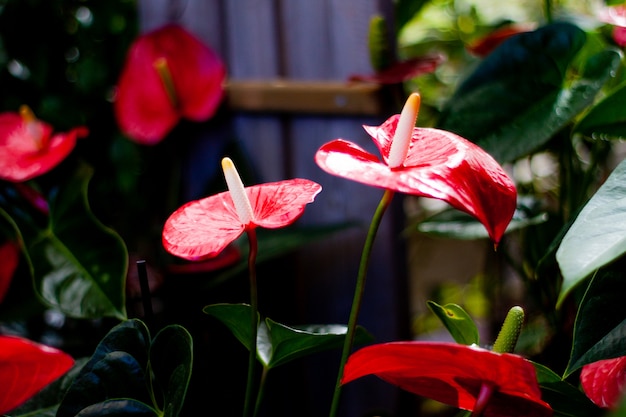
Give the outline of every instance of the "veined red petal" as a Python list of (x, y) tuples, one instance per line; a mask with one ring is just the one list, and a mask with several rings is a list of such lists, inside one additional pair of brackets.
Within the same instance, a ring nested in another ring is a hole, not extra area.
[(199, 200), (187, 203), (174, 212), (165, 223), (162, 235), (163, 244), (166, 250), (176, 256), (191, 260), (201, 260), (216, 256), (220, 253), (249, 227), (277, 228), (287, 226), (299, 218), (303, 212), (306, 204), (311, 203), (316, 195), (321, 191), (321, 186), (313, 181), (302, 179), (293, 179), (273, 183), (269, 183), (246, 187), (245, 190), (252, 206), (254, 217), (253, 223), (246, 225), (242, 224), (238, 216), (229, 192), (224, 192)]
[(439, 199), (445, 201), (455, 208), (474, 216), (484, 225), (493, 241), (498, 243), (513, 215), (516, 205), (517, 193), (514, 184), (499, 164), (486, 152), (476, 145), (459, 136), (447, 131), (429, 128), (415, 128), (408, 154), (404, 163), (401, 167), (393, 169), (386, 164), (390, 149), (391, 142), (399, 117), (394, 115), (379, 127), (368, 126), (364, 127), (374, 140), (383, 158), (384, 162), (355, 145), (341, 139), (323, 145), (318, 151), (315, 158), (318, 165), (328, 173), (366, 184), (408, 194)]
[[(69, 155), (75, 146), (77, 138), (86, 136), (89, 132), (83, 127), (77, 127), (66, 133), (59, 133), (52, 136), (52, 127), (48, 124), (38, 120), (26, 122), (18, 113), (9, 112), (0, 114), (0, 178), (13, 182), (23, 182), (46, 173), (55, 167)], [(32, 134), (36, 131), (36, 135)]]
[(74, 364), (72, 357), (62, 351), (15, 336), (0, 336), (0, 381), (2, 381), (2, 388), (0, 392), (0, 414), (4, 414), (22, 404), (46, 386), (66, 373)]
[(7, 241), (0, 245), (0, 302), (1, 304), (9, 288), (15, 271), (19, 262), (19, 255), (20, 251), (17, 244), (11, 241)]
[(618, 406), (624, 394), (624, 389), (626, 385), (626, 355), (618, 358), (602, 360), (583, 366), (580, 377), (582, 388), (588, 398), (598, 406), (604, 408), (614, 408)]
[(495, 390), (484, 412), (484, 417), (524, 417), (529, 416), (540, 417), (552, 415), (551, 407), (541, 399), (541, 393), (536, 377), (536, 373), (533, 365), (520, 356), (511, 354), (501, 354), (477, 347), (445, 342), (392, 342), (364, 347), (350, 356), (345, 366), (342, 383), (345, 384), (367, 375), (375, 375), (388, 382), (412, 393), (466, 410), (473, 410), (478, 395), (483, 383), (493, 384)]
[[(225, 66), (214, 52), (181, 26), (175, 25), (168, 25), (138, 37), (129, 50), (118, 84), (118, 91), (114, 105), (116, 117), (121, 130), (132, 139), (139, 143), (151, 145), (160, 142), (179, 121), (181, 117), (196, 121), (206, 120), (215, 113), (223, 96), (223, 82), (225, 78)], [(160, 59), (164, 59), (171, 76), (176, 97), (176, 105), (169, 96), (163, 81), (155, 67), (155, 62)]]

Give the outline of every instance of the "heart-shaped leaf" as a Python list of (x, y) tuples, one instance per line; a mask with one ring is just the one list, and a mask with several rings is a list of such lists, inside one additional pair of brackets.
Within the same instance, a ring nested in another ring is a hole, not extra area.
[(458, 305), (450, 303), (442, 306), (432, 301), (427, 302), (429, 308), (440, 320), (448, 330), (456, 342), (465, 345), (479, 344), (479, 333), (475, 323), (466, 311)]
[[(314, 353), (341, 347), (348, 327), (344, 325), (310, 325), (298, 327), (289, 327), (266, 318), (259, 326), (257, 334), (257, 357), (264, 367), (270, 369), (301, 357)], [(250, 306), (243, 304), (215, 304), (204, 307), (203, 311), (219, 320), (228, 327), (236, 338), (249, 350), (251, 334), (250, 327)], [(371, 340), (371, 335), (358, 326), (354, 342), (361, 343)]]
[(178, 416), (183, 407), (187, 389), (191, 376), (193, 356), (193, 343), (192, 338), (188, 331), (181, 326), (171, 325), (164, 328), (155, 336), (150, 349), (150, 365), (155, 377), (155, 381), (160, 389), (164, 403), (163, 412), (163, 417), (173, 417)]
[(75, 417), (123, 417), (127, 416), (134, 417), (159, 417), (162, 415), (145, 404), (131, 399), (117, 399), (115, 400), (109, 400), (96, 404), (91, 405), (80, 411)]
[(563, 282), (557, 304), (558, 306), (574, 287), (600, 267), (606, 265), (619, 257), (626, 252), (626, 161), (622, 161), (615, 169), (604, 183), (582, 209), (565, 235), (556, 253), (556, 258), (563, 276)]
[(49, 199), (50, 211), (48, 216), (43, 223), (41, 213), (32, 213), (14, 204), (15, 197), (0, 212), (16, 229), (24, 243), (24, 253), (32, 272), (35, 290), (42, 300), (71, 317), (86, 318), (101, 318), (107, 316), (122, 319), (126, 318), (125, 299), (125, 281), (127, 269), (127, 252), (123, 241), (115, 232), (101, 224), (90, 210), (87, 198), (88, 183), (92, 175), (92, 169), (83, 164), (69, 181), (53, 191)]
[(598, 103), (594, 105), (584, 117), (574, 126), (574, 131), (589, 135), (595, 134), (600, 135), (605, 135), (611, 137), (626, 137), (626, 83), (623, 83), (612, 91)]
[(573, 346), (568, 365), (564, 375), (567, 376), (584, 365), (597, 361), (626, 355), (626, 305), (623, 301), (623, 295), (626, 290), (626, 282), (623, 270), (626, 266), (626, 262), (622, 259), (614, 264), (600, 270), (593, 278), (580, 304), (575, 323)]

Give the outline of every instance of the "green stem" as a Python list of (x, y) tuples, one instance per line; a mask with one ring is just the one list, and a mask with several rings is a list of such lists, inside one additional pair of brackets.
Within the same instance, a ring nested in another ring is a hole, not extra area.
[(250, 228), (247, 232), (249, 243), (249, 248), (248, 265), (250, 286), (251, 326), (251, 336), (249, 354), (248, 373), (245, 399), (243, 416), (246, 417), (250, 416), (250, 412), (255, 381), (256, 356), (257, 346), (258, 316), (258, 298), (257, 291), (256, 268), (255, 264), (257, 255), (258, 245), (255, 228)]
[(545, 0), (544, 3), (544, 4), (546, 19), (547, 22), (550, 23), (553, 21), (552, 12), (553, 7), (552, 6), (552, 1), (550, 0)]
[(265, 390), (267, 377), (269, 372), (269, 368), (265, 366), (264, 365), (262, 372), (258, 390), (254, 413), (253, 415), (256, 417), (258, 415), (264, 394)]
[(343, 347), (336, 384), (332, 401), (329, 417), (335, 417), (337, 414), (341, 392), (341, 381), (345, 364), (352, 349), (360, 310), (365, 286), (366, 277), (372, 249), (375, 238), (383, 217), (384, 213), (389, 206), (393, 197), (394, 192), (390, 190), (386, 190), (373, 216), (363, 249), (358, 272), (356, 285), (349, 318), (348, 327)]

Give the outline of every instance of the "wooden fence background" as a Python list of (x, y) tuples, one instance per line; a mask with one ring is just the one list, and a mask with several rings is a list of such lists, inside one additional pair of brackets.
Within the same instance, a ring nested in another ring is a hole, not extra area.
[[(394, 109), (375, 115), (358, 115), (310, 114), (238, 111), (233, 108), (232, 131), (249, 158), (260, 180), (264, 182), (300, 177), (318, 181), (324, 188), (314, 203), (308, 207), (300, 225), (322, 225), (343, 221), (359, 221), (363, 226), (344, 231), (320, 243), (313, 243), (293, 256), (291, 268), (281, 280), (296, 280), (289, 293), (282, 295), (295, 299), (295, 309), (290, 316), (302, 323), (347, 323), (360, 256), (368, 225), (382, 195), (383, 191), (325, 174), (314, 162), (315, 151), (325, 142), (341, 137), (352, 140), (375, 152), (371, 139), (363, 131), (361, 124), (380, 124)], [(185, 26), (214, 49), (225, 60), (230, 81), (260, 80), (323, 81), (345, 81), (353, 73), (371, 73), (367, 43), (369, 19), (377, 13), (392, 18), (392, 0), (140, 0), (141, 31), (154, 29), (168, 22), (176, 22)], [(398, 231), (402, 226), (401, 196), (397, 195), (394, 209), (387, 213), (376, 242), (360, 322), (379, 342), (404, 339), (410, 336), (404, 245)], [(370, 415), (413, 415), (404, 404), (404, 394), (373, 378), (346, 386), (341, 415), (351, 417)], [(307, 409), (296, 410), (302, 415), (318, 416), (327, 413), (336, 367), (321, 364), (330, 357), (320, 354), (310, 367), (302, 367), (295, 379), (284, 383), (307, 388), (308, 398), (302, 398)], [(269, 284), (259, 275), (259, 287)], [(285, 411), (285, 415), (296, 415), (294, 409)]]

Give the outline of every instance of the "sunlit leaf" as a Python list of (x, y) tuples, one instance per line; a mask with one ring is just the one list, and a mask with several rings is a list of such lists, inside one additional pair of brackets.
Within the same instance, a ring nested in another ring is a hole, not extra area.
[(559, 296), (558, 303), (562, 303), (563, 299), (582, 281), (599, 268), (613, 261), (626, 252), (626, 161), (622, 161), (615, 169), (604, 183), (582, 209), (565, 235), (556, 253), (556, 257), (563, 277), (563, 282)]
[(479, 332), (474, 322), (467, 312), (463, 308), (456, 304), (447, 304), (442, 306), (432, 301), (428, 301), (428, 306), (433, 313), (437, 316), (448, 330), (456, 342), (465, 345), (479, 344)]

